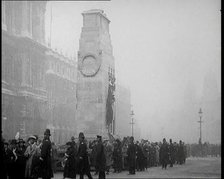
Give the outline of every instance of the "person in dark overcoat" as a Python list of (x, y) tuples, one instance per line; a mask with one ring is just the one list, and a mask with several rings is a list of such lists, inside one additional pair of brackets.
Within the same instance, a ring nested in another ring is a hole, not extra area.
[(16, 153), (17, 147), (17, 143), (16, 139), (12, 139), (9, 147), (10, 150), (8, 154), (10, 158), (9, 163), (8, 173), (9, 179), (16, 179), (17, 177), (17, 172), (18, 172), (16, 168), (17, 168), (16, 162), (18, 158)]
[(89, 179), (92, 179), (92, 175), (91, 177), (89, 162), (87, 152), (87, 145), (84, 140), (85, 138), (83, 133), (81, 131), (79, 134), (79, 140), (78, 157), (78, 166), (80, 175), (80, 179), (83, 179), (84, 174), (86, 174), (87, 175)]
[(174, 146), (172, 142), (172, 139), (170, 139), (169, 150), (169, 155), (170, 163), (170, 167), (173, 167), (173, 165), (175, 162), (175, 150)]
[(136, 160), (136, 148), (134, 142), (134, 137), (130, 137), (130, 145), (129, 143), (127, 153), (128, 157), (129, 169), (129, 174), (135, 174)]
[(116, 142), (114, 146), (113, 154), (113, 158), (114, 164), (113, 163), (114, 168), (114, 172), (118, 172), (118, 173), (122, 171), (122, 148), (121, 143), (119, 139), (116, 139)]
[(166, 170), (167, 165), (169, 162), (169, 148), (165, 138), (163, 139), (163, 143), (161, 147), (160, 148), (160, 155), (162, 167), (162, 169), (165, 168)]
[(14, 173), (13, 170), (12, 165), (15, 159), (15, 156), (14, 156), (12, 151), (9, 146), (9, 143), (5, 142), (4, 141), (4, 146), (3, 161), (3, 171), (4, 171), (7, 179), (9, 179), (9, 177), (13, 178), (13, 176), (10, 176)]
[(17, 143), (18, 143), (18, 147), (16, 151), (17, 157), (18, 157), (16, 161), (16, 167), (17, 165), (16, 169), (17, 177), (21, 179), (24, 179), (25, 177), (26, 160), (25, 154), (24, 156), (26, 150), (25, 141), (23, 139), (19, 139)]
[(98, 169), (99, 175), (99, 179), (105, 179), (105, 175), (106, 163), (105, 151), (102, 141), (102, 137), (98, 135), (97, 134), (97, 138), (96, 153), (96, 164)]
[(63, 176), (65, 177), (63, 178), (68, 178), (75, 179), (76, 177), (76, 171), (77, 173), (76, 165), (76, 161), (77, 149), (75, 144), (71, 142), (67, 142), (66, 145), (68, 146), (67, 150), (65, 154), (66, 159)]
[(41, 161), (41, 165), (40, 169), (41, 171), (41, 175), (42, 179), (48, 179), (53, 178), (53, 173), (51, 159), (51, 148), (52, 148), (50, 139), (51, 133), (50, 135), (50, 131), (51, 130), (47, 129), (46, 130), (44, 133), (44, 138), (42, 142), (41, 153), (40, 159)]
[(110, 167), (113, 163), (112, 159), (113, 151), (113, 147), (110, 142), (109, 140), (105, 141), (104, 142), (105, 149), (106, 163), (106, 174), (109, 174)]
[(90, 157), (90, 161), (91, 165), (95, 168), (95, 172), (94, 175), (98, 175), (98, 170), (96, 164), (96, 149), (97, 141), (95, 140), (91, 143), (90, 147), (91, 151)]
[(184, 161), (184, 147), (182, 142), (180, 139), (179, 143), (177, 156), (178, 160), (178, 164), (182, 165)]
[(144, 157), (142, 149), (138, 141), (135, 145), (136, 147), (136, 162), (137, 168), (136, 166), (137, 171), (143, 171), (143, 166), (144, 162), (143, 164)]

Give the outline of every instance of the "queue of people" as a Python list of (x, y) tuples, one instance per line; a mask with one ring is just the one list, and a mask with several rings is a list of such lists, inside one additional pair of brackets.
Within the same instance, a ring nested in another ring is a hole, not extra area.
[[(67, 148), (64, 154), (63, 165), (63, 175), (64, 179), (68, 178), (75, 179), (77, 174), (79, 174), (81, 179), (83, 179), (85, 174), (89, 179), (93, 179), (90, 170), (93, 167), (95, 171), (94, 175), (98, 175), (98, 179), (104, 179), (110, 172), (119, 173), (124, 170), (128, 170), (130, 175), (134, 175), (138, 171), (144, 171), (151, 167), (162, 166), (162, 169), (167, 169), (167, 166), (173, 167), (174, 164), (184, 164), (186, 159), (186, 147), (181, 140), (178, 144), (170, 139), (168, 143), (164, 137), (163, 142), (151, 142), (147, 140), (135, 141), (133, 137), (126, 137), (122, 140), (117, 139), (109, 140), (102, 140), (102, 136), (96, 136), (96, 140), (91, 141), (87, 141), (83, 133), (81, 132), (78, 137), (78, 142), (75, 142), (75, 138), (73, 136), (70, 141), (66, 143)], [(17, 178), (26, 179), (39, 179), (37, 178), (48, 179), (53, 178), (55, 169), (53, 160), (55, 151), (55, 146), (50, 140), (50, 130), (46, 129), (43, 140), (38, 139), (38, 136), (33, 135), (28, 138), (27, 143), (23, 139), (13, 140), (9, 143), (4, 141), (2, 143), (4, 174), (3, 178), (8, 179), (13, 179)]]
[(37, 178), (49, 179), (53, 177), (53, 173), (51, 165), (51, 151), (50, 130), (46, 129), (44, 133), (44, 139), (42, 140), (38, 139), (38, 136), (33, 135), (28, 138), (27, 143), (22, 139), (12, 139), (9, 143), (3, 140), (1, 144), (3, 163), (4, 169), (3, 167), (2, 177), (5, 179), (39, 179)]

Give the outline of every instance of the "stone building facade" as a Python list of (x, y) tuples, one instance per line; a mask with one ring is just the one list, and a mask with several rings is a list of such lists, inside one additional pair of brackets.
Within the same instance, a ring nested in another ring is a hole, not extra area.
[[(52, 116), (56, 113), (55, 109), (57, 105), (52, 109), (52, 101), (66, 101), (65, 108), (74, 109), (72, 115), (74, 116), (75, 107), (74, 106), (75, 99), (71, 98), (71, 94), (74, 98), (75, 78), (76, 69), (73, 61), (53, 51), (45, 45), (45, 20), (44, 16), (46, 8), (46, 1), (2, 1), (2, 86), (2, 134), (5, 139), (13, 139), (15, 135), (19, 131), (22, 138), (27, 138), (28, 135), (35, 134), (41, 136), (46, 128), (47, 127), (57, 126), (58, 122)], [(52, 76), (48, 72), (52, 70), (51, 65), (59, 63), (60, 60), (59, 70), (63, 73), (56, 73), (58, 77), (54, 80), (56, 86), (49, 86)], [(59, 133), (57, 138), (56, 136), (57, 142), (61, 141), (65, 142), (69, 138), (62, 139), (58, 136), (66, 136), (68, 132), (61, 132), (66, 129), (65, 125), (59, 125), (58, 129)], [(55, 89), (60, 90), (60, 95), (51, 91), (52, 87)], [(63, 90), (59, 88), (65, 83), (69, 88)], [(70, 117), (66, 120), (73, 120), (75, 117)], [(61, 114), (65, 115), (65, 109)], [(73, 99), (73, 102), (68, 101)]]

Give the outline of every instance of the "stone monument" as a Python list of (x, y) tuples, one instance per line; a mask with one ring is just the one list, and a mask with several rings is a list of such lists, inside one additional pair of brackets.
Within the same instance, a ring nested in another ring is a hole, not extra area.
[[(113, 128), (114, 116), (112, 121), (106, 118), (107, 114), (108, 91), (110, 89), (111, 81), (114, 85), (115, 77), (115, 67), (113, 54), (109, 31), (109, 25), (110, 21), (105, 14), (103, 10), (93, 9), (82, 13), (83, 17), (83, 25), (80, 39), (79, 44), (78, 61), (77, 82), (77, 114), (76, 118), (77, 122), (77, 133), (83, 132), (87, 138), (95, 138), (98, 134), (103, 136), (104, 138), (108, 138), (108, 132), (112, 134), (114, 130)], [(115, 84), (113, 90), (115, 89)]]

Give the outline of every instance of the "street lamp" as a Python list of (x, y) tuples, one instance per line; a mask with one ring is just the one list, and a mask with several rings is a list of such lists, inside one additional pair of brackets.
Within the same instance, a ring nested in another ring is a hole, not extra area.
[(134, 117), (133, 118), (134, 114), (134, 111), (132, 109), (130, 116), (131, 114), (131, 120), (130, 124), (132, 125), (132, 138), (133, 136), (133, 129), (134, 121), (133, 123)]
[(200, 125), (200, 133), (199, 144), (201, 148), (201, 156), (202, 154), (202, 131), (201, 127), (202, 121), (202, 115), (203, 113), (201, 108), (200, 107), (198, 114), (199, 112), (199, 116), (200, 120), (198, 121)]

